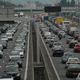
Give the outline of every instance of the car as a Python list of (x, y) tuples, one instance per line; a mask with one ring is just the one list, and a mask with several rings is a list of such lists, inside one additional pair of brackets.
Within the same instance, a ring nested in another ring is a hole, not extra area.
[(3, 53), (0, 49), (0, 57), (2, 60), (3, 56)]
[(56, 39), (55, 38), (54, 42), (49, 43), (49, 47), (51, 48), (57, 46), (61, 46), (62, 48), (62, 43), (60, 42)]
[(76, 39), (78, 39), (79, 35), (79, 32), (77, 31), (73, 33), (75, 34), (72, 36)]
[(57, 42), (59, 42), (58, 38), (56, 37), (55, 36), (54, 40), (49, 41), (49, 47), (52, 48), (54, 43)]
[(59, 46), (63, 47), (62, 42), (54, 42), (53, 45), (53, 47), (58, 46), (59, 48)]
[(78, 44), (75, 44), (74, 48), (74, 52), (80, 52), (80, 43), (76, 43)]
[(49, 38), (47, 37), (51, 37), (51, 32), (45, 32), (44, 35), (44, 39)]
[(20, 58), (20, 55), (18, 51), (10, 51), (12, 52), (8, 55), (13, 56), (19, 56)]
[(16, 41), (16, 43), (20, 43), (18, 44), (22, 43), (25, 44), (26, 43), (25, 39), (23, 40), (22, 38), (18, 38)]
[(20, 46), (15, 46), (14, 49), (16, 51), (20, 51), (25, 52), (24, 47)]
[(16, 43), (15, 47), (16, 46), (22, 47), (22, 49), (25, 49), (25, 47), (24, 43)]
[(45, 43), (53, 42), (55, 38), (56, 37), (47, 37), (45, 41), (47, 42)]
[(61, 35), (63, 37), (65, 37), (66, 33), (64, 31), (60, 30), (58, 33), (59, 37)]
[(4, 71), (8, 76), (9, 74), (9, 76), (14, 78), (14, 80), (20, 80), (21, 79), (19, 70), (18, 69), (18, 65), (7, 65), (5, 70)]
[(12, 77), (10, 78), (1, 78), (0, 80), (14, 80), (14, 78)]
[(0, 50), (4, 51), (3, 50), (3, 46), (4, 45), (0, 44)]
[(19, 55), (11, 55), (13, 56), (9, 56), (9, 62), (15, 62), (13, 63), (17, 62), (15, 63), (22, 65), (22, 61)]
[(52, 52), (54, 57), (62, 57), (64, 54), (64, 49), (60, 46), (56, 46), (52, 48)]
[(69, 44), (69, 48), (74, 48), (75, 44), (79, 43), (78, 42), (77, 40), (72, 39)]
[(74, 37), (68, 36), (66, 39), (66, 43), (69, 44), (69, 43), (73, 38)]
[(14, 36), (14, 31), (12, 30), (8, 30), (6, 34), (9, 35), (7, 34), (12, 34), (10, 35)]
[(76, 57), (72, 58), (74, 57), (69, 57), (66, 63), (65, 68), (69, 68), (67, 67), (71, 64), (76, 64), (80, 63), (80, 62), (79, 58)]
[(7, 48), (7, 41), (3, 40), (0, 40), (0, 44), (4, 45), (3, 46), (3, 48)]
[(80, 73), (78, 73), (78, 77), (77, 75), (76, 80), (80, 80)]
[(78, 37), (78, 42), (80, 42), (80, 34)]
[(66, 71), (66, 77), (69, 78), (76, 78), (80, 72), (80, 64), (70, 64)]
[(12, 51), (11, 51), (10, 55), (19, 55), (21, 57), (19, 58), (24, 58), (24, 53), (21, 51), (14, 50)]
[(61, 59), (61, 62), (64, 64), (67, 62), (69, 57), (75, 57), (75, 55), (71, 52), (67, 51), (69, 52), (65, 52)]
[(22, 64), (17, 63), (12, 61), (10, 61), (10, 63), (9, 61), (7, 65), (15, 65), (13, 66), (18, 65), (19, 71), (22, 67)]
[(12, 33), (6, 33), (6, 37), (7, 35), (8, 40), (12, 40), (13, 38)]
[(1, 40), (4, 41), (8, 42), (8, 37), (6, 35), (2, 35), (4, 36), (1, 36)]

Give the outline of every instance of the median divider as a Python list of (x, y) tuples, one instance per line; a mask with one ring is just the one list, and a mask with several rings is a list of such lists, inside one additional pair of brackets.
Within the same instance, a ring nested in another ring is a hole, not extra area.
[(30, 40), (30, 32), (29, 30), (28, 34), (27, 47), (27, 51), (26, 55), (27, 53), (26, 61), (26, 65), (24, 77), (24, 80), (27, 80), (28, 75), (27, 77), (28, 73), (28, 69), (29, 57), (29, 51), (30, 49), (29, 48), (30, 44), (29, 46)]
[(43, 59), (46, 71), (48, 75), (48, 79), (51, 80), (60, 80), (59, 74), (58, 73), (54, 65), (54, 63), (47, 48), (42, 36), (39, 30), (40, 42), (40, 48)]

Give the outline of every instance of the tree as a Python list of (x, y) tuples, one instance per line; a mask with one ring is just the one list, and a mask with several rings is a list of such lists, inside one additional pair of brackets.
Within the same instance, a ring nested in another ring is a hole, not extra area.
[(61, 6), (66, 6), (67, 4), (67, 0), (61, 0), (60, 3)]
[(66, 6), (70, 6), (70, 2), (68, 1), (67, 0)]
[(71, 6), (75, 6), (75, 0), (71, 0)]

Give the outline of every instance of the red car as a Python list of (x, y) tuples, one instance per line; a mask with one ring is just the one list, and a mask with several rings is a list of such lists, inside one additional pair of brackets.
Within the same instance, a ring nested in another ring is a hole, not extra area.
[(75, 44), (74, 48), (74, 52), (80, 52), (80, 43), (76, 44)]

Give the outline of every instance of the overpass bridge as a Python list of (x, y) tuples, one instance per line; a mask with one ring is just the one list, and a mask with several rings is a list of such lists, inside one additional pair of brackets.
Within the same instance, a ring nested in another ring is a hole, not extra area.
[(21, 8), (16, 8), (13, 10), (17, 13), (18, 12), (24, 12), (25, 14), (28, 13), (30, 14), (32, 10), (33, 14), (36, 14), (44, 12), (44, 9), (33, 9)]

